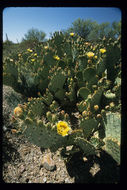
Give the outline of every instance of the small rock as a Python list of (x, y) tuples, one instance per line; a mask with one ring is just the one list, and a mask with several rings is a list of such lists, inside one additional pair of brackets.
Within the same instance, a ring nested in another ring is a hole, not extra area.
[(65, 180), (62, 180), (58, 183), (62, 184), (65, 183)]
[(89, 172), (93, 175), (91, 176), (95, 176), (95, 175), (99, 170), (100, 172), (100, 168), (99, 164), (95, 163), (94, 164), (91, 168)]
[(28, 183), (32, 183), (31, 179), (30, 181), (29, 179)]
[(47, 183), (54, 183), (50, 180), (48, 180)]
[(44, 174), (42, 168), (41, 168), (40, 172), (40, 176), (43, 176)]
[(57, 171), (60, 171), (61, 168), (59, 168), (61, 167), (57, 168)]
[(22, 164), (20, 167), (20, 173), (23, 173), (25, 170), (25, 168)]
[(97, 157), (101, 158), (100, 157), (100, 152), (98, 152), (97, 155)]
[(47, 178), (45, 176), (43, 179), (44, 184), (47, 180)]
[(65, 180), (65, 183), (69, 183), (69, 179), (67, 177)]
[(56, 167), (56, 166), (52, 158), (51, 159), (51, 154), (50, 153), (48, 154), (43, 157), (42, 164), (45, 169), (49, 171), (53, 171)]
[(67, 146), (66, 149), (66, 151), (68, 151), (72, 150), (73, 146), (72, 144), (71, 146)]
[(3, 131), (6, 132), (8, 130), (6, 126), (4, 124), (3, 129)]

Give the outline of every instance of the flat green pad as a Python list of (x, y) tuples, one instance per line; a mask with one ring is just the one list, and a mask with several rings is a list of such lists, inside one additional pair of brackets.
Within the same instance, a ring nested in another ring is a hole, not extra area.
[(89, 89), (85, 87), (82, 87), (78, 90), (77, 95), (78, 97), (80, 95), (84, 100), (87, 99), (88, 95), (90, 94), (90, 90)]
[(83, 138), (79, 137), (78, 136), (75, 140), (75, 144), (79, 146), (83, 151), (86, 156), (89, 155), (95, 155), (96, 154), (96, 150), (94, 146), (89, 142)]

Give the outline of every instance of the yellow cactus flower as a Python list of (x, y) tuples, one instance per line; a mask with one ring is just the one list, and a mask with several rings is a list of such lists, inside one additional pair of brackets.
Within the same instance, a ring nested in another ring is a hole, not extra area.
[(53, 59), (60, 60), (60, 58), (56, 55), (52, 57), (55, 58)]
[(21, 108), (20, 107), (16, 107), (14, 110), (14, 114), (17, 116), (20, 116), (22, 113), (23, 112)]
[(32, 62), (36, 61), (34, 60), (36, 59), (31, 59)]
[(44, 49), (48, 49), (48, 46), (44, 46)]
[(98, 105), (94, 105), (94, 110), (96, 110), (96, 112), (99, 108), (99, 106)]
[(67, 122), (63, 121), (59, 121), (57, 124), (57, 133), (63, 136), (63, 137), (68, 135), (71, 130), (71, 129), (68, 124)]
[(29, 52), (33, 52), (33, 49), (32, 51), (29, 47), (27, 50)]
[(37, 53), (35, 53), (34, 56), (37, 56)]
[(106, 51), (107, 50), (103, 48), (101, 49), (100, 50), (101, 53), (105, 53)]
[(74, 35), (73, 31), (71, 34), (70, 32), (70, 36), (74, 36)]
[(87, 55), (90, 59), (91, 58), (94, 56), (94, 53), (92, 52), (88, 52)]

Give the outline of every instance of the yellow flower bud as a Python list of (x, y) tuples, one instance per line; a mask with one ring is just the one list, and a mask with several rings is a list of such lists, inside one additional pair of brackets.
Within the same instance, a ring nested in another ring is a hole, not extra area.
[(96, 110), (96, 112), (99, 108), (99, 106), (98, 105), (94, 105), (94, 110)]
[(61, 110), (61, 114), (64, 115), (65, 113), (65, 111), (63, 110)]
[(111, 102), (110, 105), (111, 108), (115, 106), (114, 102)]
[(70, 33), (70, 36), (74, 36), (74, 33)]
[(17, 133), (17, 130), (15, 129), (11, 129), (12, 134), (13, 133)]
[(27, 50), (28, 52), (32, 52), (34, 51), (28, 48)]
[(82, 116), (87, 116), (88, 114), (88, 112), (86, 110), (82, 112)]
[(92, 52), (88, 52), (87, 55), (90, 59), (91, 58), (94, 56), (94, 53)]
[(105, 113), (105, 110), (103, 108), (101, 111), (101, 114)]
[(56, 55), (52, 57), (55, 58), (53, 59), (60, 60), (60, 58)]
[(110, 106), (108, 105), (106, 106), (105, 107), (106, 110), (109, 109)]
[(89, 59), (88, 62), (89, 63), (93, 62)]
[(48, 46), (44, 46), (44, 49), (48, 49)]
[(86, 106), (88, 104), (85, 102), (84, 101), (83, 106)]
[(100, 50), (101, 53), (105, 53), (106, 51), (107, 50), (103, 48), (101, 49)]
[(97, 118), (101, 118), (102, 117), (101, 114), (97, 114)]
[(14, 114), (17, 116), (20, 116), (22, 113), (23, 112), (21, 108), (20, 107), (16, 107), (14, 110)]

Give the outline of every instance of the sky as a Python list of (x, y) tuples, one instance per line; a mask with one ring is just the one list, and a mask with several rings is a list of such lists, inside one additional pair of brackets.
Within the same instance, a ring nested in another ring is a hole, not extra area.
[(121, 14), (122, 14), (120, 9), (111, 7), (112, 8), (104, 7), (87, 7), (89, 8), (83, 7), (25, 7), (8, 7), (10, 8), (5, 8), (3, 11), (3, 41), (7, 40), (6, 39), (6, 33), (7, 35), (9, 40), (10, 40), (15, 43), (20, 42), (29, 29), (34, 28), (42, 31), (46, 33), (46, 39), (50, 38), (50, 34), (56, 32), (54, 31), (59, 31), (67, 29), (72, 26), (72, 23), (79, 18), (84, 19), (84, 20), (91, 19), (92, 21), (96, 21), (99, 25), (103, 22), (107, 22), (112, 23), (113, 21), (117, 21), (117, 22), (121, 20)]

